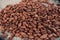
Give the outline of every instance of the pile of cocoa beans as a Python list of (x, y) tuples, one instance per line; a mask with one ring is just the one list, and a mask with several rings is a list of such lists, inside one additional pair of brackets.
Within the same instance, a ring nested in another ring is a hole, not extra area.
[(19, 37), (25, 40), (55, 40), (56, 37), (60, 37), (60, 6), (55, 6), (54, 4), (47, 2), (41, 1), (43, 2), (39, 1), (23, 1), (18, 4), (12, 5), (8, 5), (3, 9), (0, 11), (0, 31), (3, 33), (6, 31), (10, 33), (11, 33), (11, 37), (9, 38), (13, 38), (14, 36)]

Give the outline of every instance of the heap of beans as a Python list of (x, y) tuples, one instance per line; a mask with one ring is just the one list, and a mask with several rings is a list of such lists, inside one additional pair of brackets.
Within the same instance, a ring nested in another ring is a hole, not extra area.
[(25, 40), (54, 40), (55, 37), (60, 37), (60, 6), (56, 6), (53, 4), (51, 4), (48, 2), (34, 1), (35, 2), (31, 1), (23, 1), (18, 4), (12, 5), (8, 5), (3, 9), (0, 11), (0, 31), (3, 33), (6, 31), (10, 33), (11, 33), (10, 39), (11, 38), (15, 37), (13, 36), (19, 37)]

